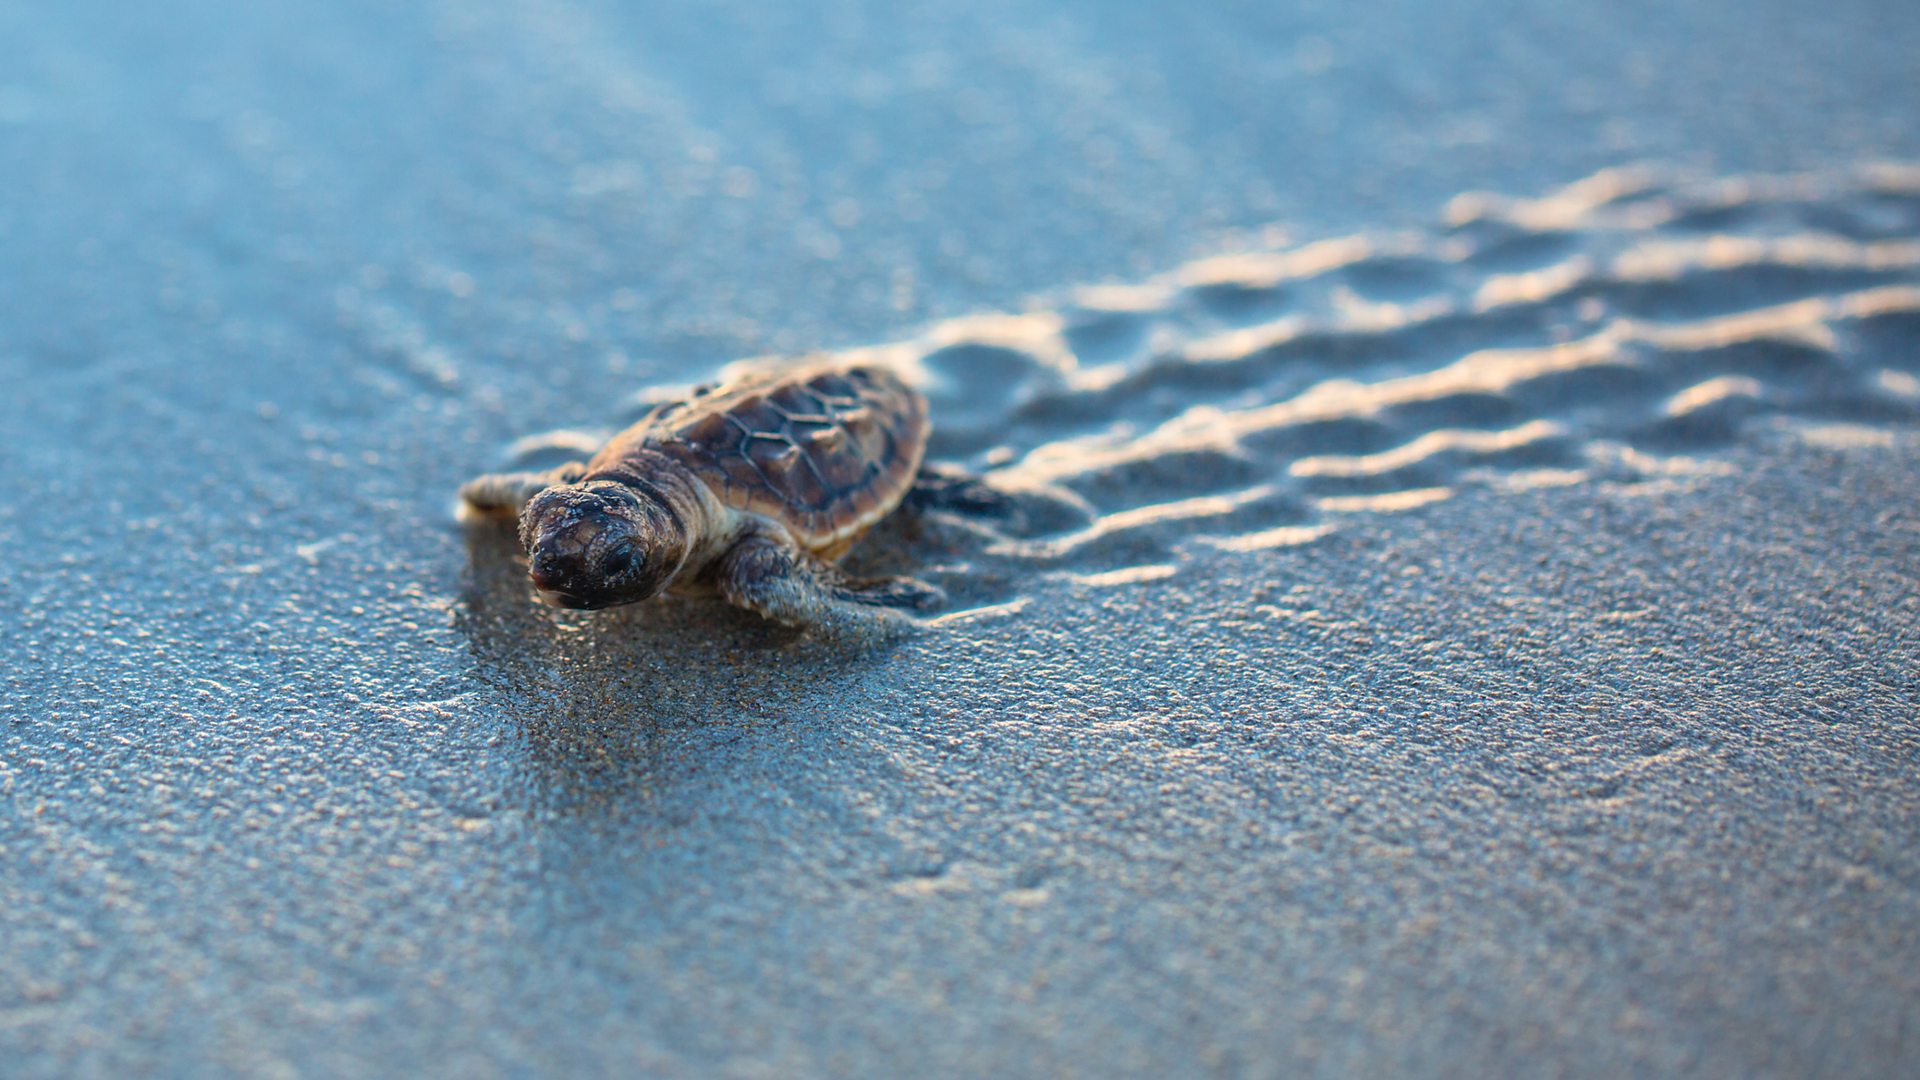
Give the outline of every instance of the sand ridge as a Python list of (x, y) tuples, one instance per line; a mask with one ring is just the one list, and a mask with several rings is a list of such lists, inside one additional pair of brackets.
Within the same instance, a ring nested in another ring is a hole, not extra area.
[[(897, 368), (929, 392), (935, 418), (931, 457), (964, 463), (1020, 505), (1013, 521), (942, 515), (888, 524), (853, 556), (855, 568), (897, 570), (921, 562), (961, 607), (1002, 607), (1020, 596), (1022, 577), (1050, 573), (1106, 588), (1170, 575), (1200, 546), (1235, 551), (1316, 542), (1354, 513), (1389, 513), (1431, 505), (1472, 487), (1509, 490), (1590, 482), (1641, 483), (1717, 473), (1714, 455), (1760, 423), (1908, 423), (1920, 416), (1920, 357), (1876, 344), (1911, 333), (1920, 318), (1920, 167), (1878, 165), (1815, 175), (1691, 180), (1649, 169), (1613, 169), (1535, 199), (1461, 195), (1435, 228), (1209, 256), (1138, 283), (1085, 286), (1038, 298), (1024, 311), (945, 320), (908, 340), (844, 351), (842, 357)], [(516, 467), (589, 446), (606, 433), (560, 431), (519, 440), (508, 454)], [(627, 420), (673, 391), (650, 387), (632, 397)], [(789, 361), (760, 356), (731, 364), (723, 376)]]

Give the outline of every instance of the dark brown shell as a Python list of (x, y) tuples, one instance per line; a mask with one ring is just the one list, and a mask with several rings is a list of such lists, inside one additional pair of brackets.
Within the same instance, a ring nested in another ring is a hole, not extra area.
[(804, 545), (836, 554), (897, 505), (912, 484), (923, 458), (929, 427), (925, 399), (895, 375), (880, 368), (828, 362), (759, 373), (695, 392), (690, 398), (661, 406), (643, 422), (646, 444), (675, 458), (701, 479), (731, 508), (764, 515), (786, 524)]

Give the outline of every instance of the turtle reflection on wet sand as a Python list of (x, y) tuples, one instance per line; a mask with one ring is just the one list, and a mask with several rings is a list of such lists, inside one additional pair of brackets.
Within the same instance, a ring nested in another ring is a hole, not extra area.
[(542, 600), (563, 608), (596, 609), (642, 601), (668, 591), (685, 595), (716, 595), (777, 622), (845, 635), (869, 632), (887, 621), (886, 609), (919, 608), (941, 600), (938, 588), (906, 577), (856, 581), (833, 565), (863, 534), (902, 503), (921, 468), (930, 426), (925, 398), (890, 372), (869, 366), (812, 363), (697, 389), (684, 399), (663, 404), (613, 439), (591, 459), (548, 471), (484, 475), (461, 488), (464, 501), (481, 512), (518, 515), (520, 540), (530, 557), (529, 574)]

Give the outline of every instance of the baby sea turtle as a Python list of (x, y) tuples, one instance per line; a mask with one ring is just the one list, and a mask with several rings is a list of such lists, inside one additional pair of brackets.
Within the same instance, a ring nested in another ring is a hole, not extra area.
[(940, 599), (939, 589), (907, 578), (853, 581), (833, 565), (864, 533), (901, 503), (920, 469), (930, 428), (925, 398), (890, 372), (869, 366), (815, 362), (696, 389), (688, 397), (660, 405), (589, 459), (545, 472), (484, 475), (461, 488), (463, 500), (478, 511), (518, 515), (520, 540), (530, 557), (530, 576), (542, 601), (564, 608), (596, 609), (637, 602), (669, 591), (685, 595), (715, 594), (777, 622), (846, 631), (873, 623), (876, 608), (918, 607)]

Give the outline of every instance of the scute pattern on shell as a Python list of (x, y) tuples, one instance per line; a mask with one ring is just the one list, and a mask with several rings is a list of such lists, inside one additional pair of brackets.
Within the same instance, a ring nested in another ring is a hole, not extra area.
[(689, 399), (664, 405), (649, 418), (649, 444), (675, 458), (702, 478), (727, 505), (783, 521), (808, 546), (835, 547), (892, 510), (910, 487), (923, 457), (929, 427), (924, 399), (892, 373), (872, 367), (810, 364), (783, 371), (759, 373), (719, 386), (700, 388)]

